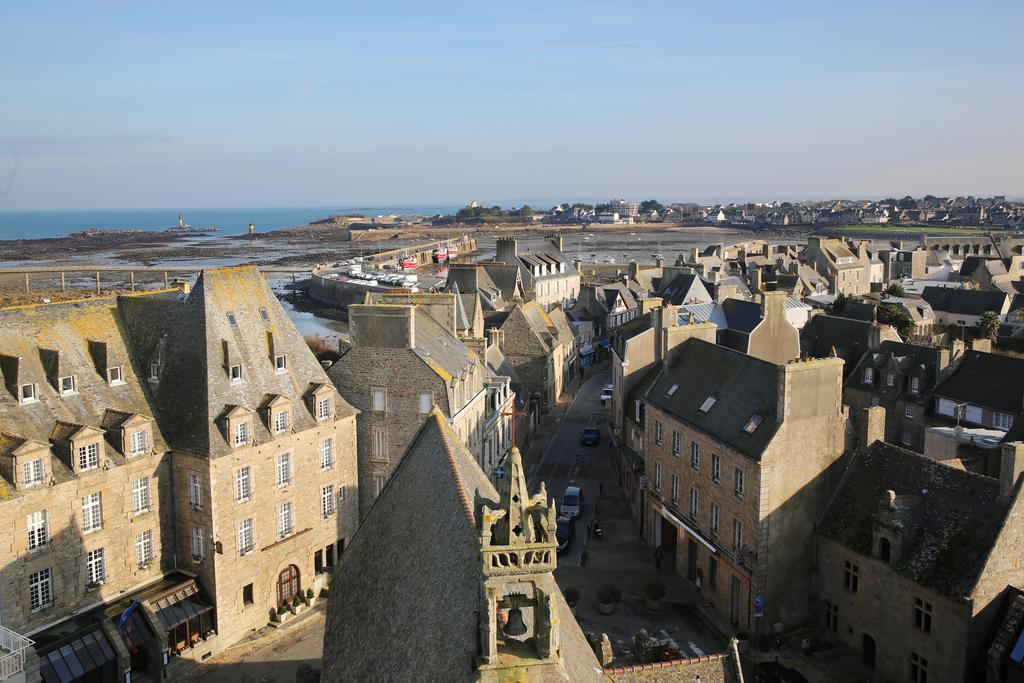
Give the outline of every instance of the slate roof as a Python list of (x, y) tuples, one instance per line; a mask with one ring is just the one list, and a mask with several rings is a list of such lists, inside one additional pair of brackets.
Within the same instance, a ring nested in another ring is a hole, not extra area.
[(872, 323), (829, 315), (818, 315), (811, 318), (801, 331), (800, 339), (801, 345), (801, 354), (806, 357), (821, 358), (835, 356), (844, 359), (844, 378), (848, 377), (861, 357), (869, 348)]
[(848, 302), (843, 307), (841, 313), (844, 318), (869, 322), (874, 322), (876, 317), (876, 306), (874, 303), (862, 302)]
[[(646, 394), (646, 401), (757, 461), (781, 424), (777, 411), (779, 395), (778, 366), (726, 347), (691, 337), (681, 345), (676, 359), (669, 369), (661, 372)], [(708, 413), (703, 413), (698, 409), (708, 396), (715, 396), (718, 400)], [(762, 418), (761, 424), (751, 433), (744, 432), (744, 427), (754, 415)], [(668, 395), (672, 386), (678, 386), (672, 395)]]
[(676, 276), (656, 294), (666, 302), (670, 302), (676, 306), (690, 302), (691, 298), (696, 298), (703, 302), (711, 301), (711, 296), (703, 282), (696, 274), (688, 273), (683, 273)]
[[(427, 419), (351, 541), (334, 572), (324, 640), (323, 681), (406, 680), (439, 681), (478, 680), (475, 668), (479, 637), (478, 612), (481, 608), (483, 576), (477, 522), (483, 501), (496, 508), (500, 497), (476, 462), (437, 412)], [(561, 654), (570, 680), (600, 680), (600, 666), (550, 574), (531, 576), (553, 593), (560, 620)]]
[[(916, 377), (921, 380), (920, 389), (916, 395), (919, 400), (924, 400), (937, 375), (936, 369), (939, 358), (939, 348), (886, 340), (880, 343), (878, 351), (868, 352), (855, 365), (855, 369), (870, 367), (880, 370), (887, 368), (893, 363), (900, 373), (908, 377)], [(864, 386), (862, 382), (862, 372), (852, 372), (844, 384), (854, 388), (860, 388)], [(880, 375), (874, 382), (881, 382)]]
[(970, 290), (928, 286), (924, 288), (920, 297), (930, 304), (933, 310), (956, 314), (979, 316), (988, 311), (1001, 313), (1008, 295), (1001, 291), (992, 291)]
[(935, 388), (933, 393), (935, 397), (947, 398), (959, 403), (964, 402), (986, 407), (1013, 415), (1020, 413), (1024, 407), (1024, 359), (1020, 358), (971, 350), (966, 352), (957, 369)]
[(954, 468), (922, 455), (878, 441), (866, 451), (855, 455), (822, 519), (820, 534), (862, 555), (871, 556), (874, 522), (886, 490), (893, 490), (899, 498), (895, 513), (904, 529), (904, 549), (893, 568), (920, 584), (956, 600), (969, 596), (983, 569), (986, 560), (1007, 517), (1009, 501), (998, 497), (999, 480)]

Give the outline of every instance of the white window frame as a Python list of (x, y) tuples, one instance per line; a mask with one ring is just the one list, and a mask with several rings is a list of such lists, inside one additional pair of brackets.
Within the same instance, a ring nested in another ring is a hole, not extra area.
[(372, 428), (371, 433), (371, 458), (378, 461), (387, 461), (387, 434), (385, 428), (377, 426)]
[(916, 405), (909, 403), (905, 404), (904, 416), (907, 418), (916, 418)]
[(105, 549), (101, 547), (86, 552), (85, 558), (87, 583), (97, 585), (101, 585), (105, 583), (107, 575), (105, 556)]
[(895, 374), (889, 371), (886, 375), (886, 386), (891, 387), (895, 387)]
[(329, 484), (323, 488), (321, 493), (322, 513), (325, 519), (336, 513), (336, 507), (335, 488), (333, 484)]
[(278, 410), (274, 415), (274, 430), (275, 434), (279, 434), (287, 432), (289, 430), (290, 422), (290, 410), (286, 409)]
[(286, 354), (276, 354), (274, 360), (275, 372), (279, 374), (286, 373), (287, 371), (287, 358)]
[(192, 557), (194, 561), (201, 561), (205, 558), (204, 529), (197, 527), (193, 527), (191, 530), (191, 547)]
[[(69, 376), (59, 377), (58, 384), (59, 391), (62, 396), (77, 395), (77, 379), (75, 375), (67, 375)], [(69, 383), (69, 387), (65, 387), (65, 382)]]
[(862, 382), (865, 384), (869, 384), (873, 383), (874, 377), (874, 369), (870, 367), (866, 367), (863, 371), (862, 378)]
[(696, 519), (699, 515), (699, 490), (696, 488), (691, 488), (690, 492), (689, 511), (691, 518)]
[(136, 564), (137, 568), (142, 569), (148, 564), (154, 563), (155, 557), (155, 550), (153, 540), (153, 533), (151, 528), (137, 533), (135, 538), (136, 560)]
[(202, 487), (199, 475), (195, 473), (188, 473), (189, 499), (191, 510), (199, 511), (203, 509), (203, 498)]
[(242, 383), (244, 380), (242, 368), (242, 364), (232, 364), (229, 369), (229, 373), (230, 383), (235, 384)]
[(661, 485), (661, 480), (662, 468), (660, 462), (655, 462), (655, 488), (660, 491)]
[(700, 464), (700, 448), (698, 442), (692, 440), (691, 445), (691, 449), (690, 464), (693, 469), (699, 470)]
[(152, 511), (151, 479), (148, 475), (132, 481), (132, 494), (133, 514), (137, 515)]
[(721, 479), (721, 456), (717, 454), (712, 454), (711, 478), (713, 482), (720, 483)]
[(38, 458), (22, 463), (22, 486), (29, 487), (42, 484), (45, 479), (45, 466), (42, 458)]
[(379, 413), (386, 412), (386, 408), (387, 404), (386, 399), (386, 390), (382, 388), (371, 388), (371, 411)]
[(284, 487), (290, 485), (293, 477), (292, 470), (291, 453), (287, 452), (276, 455), (275, 466), (275, 479), (277, 487)]
[(249, 421), (245, 420), (234, 425), (233, 443), (233, 447), (237, 447), (247, 445), (249, 442), (250, 436)]
[(718, 504), (712, 501), (710, 504), (710, 530), (712, 535), (716, 537), (719, 535), (720, 527), (720, 508)]
[(102, 496), (101, 492), (94, 492), (81, 497), (82, 513), (82, 529), (83, 533), (90, 533), (102, 529), (103, 524)]
[(38, 402), (38, 385), (34, 382), (30, 382), (19, 385), (19, 400), (21, 404), (28, 404)]
[(255, 528), (253, 518), (247, 518), (239, 521), (237, 538), (238, 542), (239, 555), (243, 556), (251, 552), (255, 549)]
[(51, 568), (45, 568), (33, 573), (29, 575), (30, 608), (32, 612), (37, 612), (52, 607), (53, 597), (52, 574)]
[(386, 475), (380, 474), (374, 474), (373, 478), (374, 484), (374, 498), (378, 497), (382, 492), (387, 483), (387, 479)]
[(655, 420), (655, 443), (660, 446), (662, 442), (662, 430), (663, 432), (662, 424), (660, 420)]
[(742, 547), (743, 543), (743, 525), (741, 521), (734, 518), (733, 529), (733, 549), (736, 550)]
[(672, 435), (672, 451), (673, 455), (677, 457), (680, 455), (681, 447), (681, 434), (678, 430), (673, 430)]
[(287, 501), (277, 505), (278, 521), (278, 538), (282, 539), (288, 537), (295, 531), (294, 510), (291, 502)]
[(50, 540), (47, 509), (33, 512), (26, 516), (26, 520), (27, 550), (31, 552), (48, 547)]
[(334, 441), (333, 437), (328, 437), (320, 441), (318, 450), (319, 456), (319, 467), (321, 471), (331, 470), (335, 467), (334, 446)]
[(737, 466), (734, 471), (734, 494), (739, 498), (743, 498), (745, 494), (745, 471)]
[(78, 457), (79, 471), (88, 471), (99, 467), (99, 444), (95, 442), (78, 447)]
[(143, 454), (149, 450), (149, 432), (145, 429), (132, 432), (129, 434), (129, 454), (135, 456)]
[(159, 382), (159, 363), (150, 363), (149, 367), (149, 371), (148, 380), (151, 382)]
[(420, 392), (418, 399), (418, 413), (421, 415), (427, 415), (432, 411), (433, 405), (433, 392)]
[(322, 421), (330, 419), (334, 414), (332, 398), (328, 397), (319, 400), (317, 404), (317, 418)]
[(992, 416), (992, 426), (997, 429), (1008, 431), (1012, 427), (1013, 417), (1011, 414), (1005, 413), (998, 411), (993, 411)]
[(672, 473), (671, 478), (671, 500), (674, 505), (678, 505), (679, 497), (679, 479), (678, 475)]
[(125, 384), (122, 366), (112, 366), (107, 369), (107, 373), (108, 383), (112, 386), (122, 385)]
[(236, 502), (244, 502), (251, 501), (254, 496), (254, 489), (253, 470), (251, 466), (244, 466), (235, 471), (235, 498)]
[(920, 378), (916, 377), (910, 377), (909, 388), (911, 393), (918, 393), (920, 389)]

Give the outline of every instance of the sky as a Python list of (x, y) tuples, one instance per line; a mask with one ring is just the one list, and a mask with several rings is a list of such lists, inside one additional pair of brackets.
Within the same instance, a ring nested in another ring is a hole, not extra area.
[(962, 194), (1024, 196), (1024, 58), (1019, 35), (1024, 6), (1019, 0), (972, 2), (763, 2), (549, 2), (157, 2), (153, 0), (75, 0), (68, 2), (9, 2), (0, 11), (0, 209), (461, 204), (473, 200), (503, 204), (617, 197), (707, 201)]

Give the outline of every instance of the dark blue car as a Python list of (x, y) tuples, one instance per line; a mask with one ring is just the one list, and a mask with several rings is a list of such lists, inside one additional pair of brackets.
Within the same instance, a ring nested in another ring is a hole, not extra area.
[(598, 446), (600, 439), (600, 430), (596, 427), (586, 427), (580, 431), (580, 442), (582, 445), (593, 446)]

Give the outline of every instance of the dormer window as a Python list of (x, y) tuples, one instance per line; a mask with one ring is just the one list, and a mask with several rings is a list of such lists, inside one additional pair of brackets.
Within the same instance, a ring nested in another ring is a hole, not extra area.
[(287, 410), (280, 410), (274, 414), (274, 432), (278, 434), (288, 431), (290, 419), (290, 412)]
[(242, 367), (240, 364), (230, 365), (230, 379), (231, 383), (241, 383), (243, 380), (242, 371)]
[(59, 378), (59, 389), (62, 396), (72, 395), (77, 393), (77, 384), (75, 375), (72, 375)]
[(287, 358), (285, 354), (280, 354), (275, 356), (274, 361), (275, 369), (277, 373), (282, 373), (286, 372), (287, 368)]
[(37, 384), (33, 382), (34, 383), (26, 383), (19, 386), (19, 399), (22, 404), (34, 403), (38, 401), (38, 397)]
[(91, 443), (78, 447), (78, 459), (79, 471), (85, 471), (97, 468), (99, 465), (99, 443)]
[(27, 487), (34, 486), (43, 483), (45, 476), (45, 469), (42, 457), (22, 463), (22, 486)]
[(708, 413), (714, 406), (717, 402), (717, 398), (713, 396), (708, 396), (704, 401), (699, 408), (699, 411), (703, 413)]
[(123, 379), (122, 370), (122, 366), (116, 366), (108, 368), (107, 373), (108, 381), (110, 385), (120, 385), (125, 383)]
[(920, 379), (917, 377), (912, 377), (910, 380), (910, 391), (913, 393), (918, 393), (920, 385)]
[(317, 420), (325, 420), (331, 418), (333, 415), (333, 402), (331, 398), (323, 398), (317, 401)]
[(886, 374), (886, 385), (889, 387), (893, 387), (895, 384), (895, 374), (890, 372)]
[(744, 433), (753, 434), (762, 422), (763, 418), (758, 415), (752, 415), (748, 421), (743, 428)]
[(874, 377), (874, 373), (873, 368), (868, 367), (864, 369), (863, 374), (863, 381), (865, 384), (869, 384), (873, 382)]
[(131, 433), (129, 437), (129, 455), (141, 455), (149, 450), (149, 433), (145, 430), (140, 430)]
[(236, 447), (248, 444), (250, 432), (248, 421), (244, 421), (234, 425), (233, 444)]

